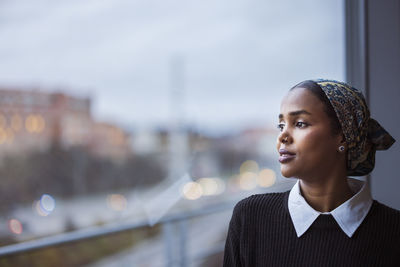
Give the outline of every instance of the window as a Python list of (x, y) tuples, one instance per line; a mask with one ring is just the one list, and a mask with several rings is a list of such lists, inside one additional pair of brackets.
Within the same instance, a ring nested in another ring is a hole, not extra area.
[[(323, 77), (344, 80), (344, 18), (342, 1), (263, 1), (259, 0), (209, 1), (180, 1), (176, 0), (154, 1), (23, 1), (3, 1), (0, 5), (0, 14), (2, 18), (0, 53), (0, 97), (9, 100), (0, 102), (0, 112), (3, 117), (0, 151), (2, 185), (0, 191), (1, 224), (0, 243), (4, 245), (95, 226), (146, 220), (151, 227), (143, 236), (162, 239), (157, 223), (172, 212), (185, 212), (223, 202), (233, 202), (253, 193), (288, 189), (291, 183), (280, 176), (275, 153), (276, 126), (280, 100), (290, 87), (303, 80)], [(219, 232), (213, 233), (206, 222), (189, 224), (197, 233), (208, 233), (221, 241), (230, 217), (215, 219)], [(114, 252), (130, 246), (117, 236), (114, 244), (121, 243)], [(92, 257), (91, 262), (109, 257), (112, 253), (103, 253)], [(19, 119), (21, 126), (17, 130), (12, 127), (12, 116)], [(10, 104), (14, 113), (6, 113)]]

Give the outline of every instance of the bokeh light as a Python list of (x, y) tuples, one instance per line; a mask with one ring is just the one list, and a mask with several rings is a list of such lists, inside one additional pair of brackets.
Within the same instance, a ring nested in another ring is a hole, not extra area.
[(203, 190), (201, 185), (199, 183), (195, 182), (188, 182), (183, 186), (182, 191), (183, 194), (186, 199), (193, 200), (200, 198), (203, 194)]
[(253, 160), (247, 160), (243, 162), (240, 167), (240, 174), (242, 174), (246, 172), (250, 172), (257, 173), (259, 169), (259, 166), (257, 162)]
[(45, 121), (41, 115), (36, 115), (32, 114), (28, 116), (25, 121), (25, 127), (28, 132), (33, 133), (39, 133), (43, 131), (45, 127)]
[(251, 190), (257, 187), (257, 174), (253, 172), (245, 172), (241, 174), (240, 173), (239, 184), (240, 188), (244, 190)]
[(210, 195), (214, 195), (217, 193), (218, 189), (218, 185), (216, 181), (212, 178), (202, 178), (196, 181), (201, 185), (203, 193), (203, 195), (209, 196)]
[(32, 207), (33, 210), (39, 215), (44, 217), (48, 215), (49, 215), (49, 213), (43, 210), (40, 204), (40, 201), (34, 201)]
[(214, 178), (201, 178), (196, 181), (196, 182), (200, 184), (202, 188), (203, 195), (208, 196), (214, 195), (218, 195), (224, 192), (226, 187), (225, 184), (224, 180), (220, 179), (222, 178), (212, 177)]
[(18, 235), (22, 233), (23, 231), (23, 227), (20, 221), (16, 219), (10, 219), (8, 222), (8, 226), (10, 231), (13, 233)]
[(40, 199), (40, 205), (42, 209), (49, 213), (51, 213), (55, 208), (55, 202), (54, 198), (51, 195), (45, 194), (44, 193)]
[(39, 200), (38, 201), (34, 201), (33, 206), (33, 210), (36, 211), (37, 214), (41, 216), (47, 216), (54, 211), (56, 204), (55, 200), (51, 195), (47, 194), (43, 194)]
[(258, 185), (262, 187), (269, 187), (273, 185), (275, 183), (276, 179), (276, 175), (274, 171), (270, 169), (262, 169), (259, 173), (257, 180)]
[(107, 196), (107, 204), (110, 209), (117, 211), (122, 211), (126, 209), (128, 203), (126, 197), (121, 194), (111, 194)]

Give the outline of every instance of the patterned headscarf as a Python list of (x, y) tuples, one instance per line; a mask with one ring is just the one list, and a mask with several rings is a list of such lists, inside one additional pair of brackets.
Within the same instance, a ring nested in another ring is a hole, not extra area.
[(375, 154), (376, 150), (387, 150), (395, 141), (391, 135), (375, 120), (370, 117), (370, 112), (363, 96), (361, 92), (345, 83), (332, 80), (319, 79), (313, 81), (319, 85), (326, 95), (334, 109), (339, 121), (348, 146), (347, 159), (347, 173), (351, 176), (361, 176), (366, 175), (373, 170), (375, 162)]

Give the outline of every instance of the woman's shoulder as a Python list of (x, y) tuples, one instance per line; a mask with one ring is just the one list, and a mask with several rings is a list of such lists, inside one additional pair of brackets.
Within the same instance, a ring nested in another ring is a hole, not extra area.
[(400, 220), (400, 210), (395, 209), (388, 206), (376, 200), (373, 200), (373, 205), (374, 209), (382, 215), (384, 215), (395, 218), (399, 220)]
[(284, 192), (278, 192), (252, 195), (238, 202), (235, 207), (234, 211), (241, 213), (244, 211), (249, 212), (256, 211), (262, 209), (262, 210), (271, 209), (281, 209), (284, 205), (284, 203), (287, 203), (287, 198), (289, 194), (289, 190)]
[(391, 229), (395, 230), (399, 235), (400, 233), (400, 211), (390, 207), (376, 200), (374, 200), (371, 209), (371, 213), (375, 216), (371, 216), (377, 221), (378, 224), (382, 224), (382, 227), (387, 229)]

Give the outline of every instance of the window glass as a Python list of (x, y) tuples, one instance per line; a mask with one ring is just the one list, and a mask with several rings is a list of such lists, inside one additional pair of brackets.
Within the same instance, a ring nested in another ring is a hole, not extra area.
[[(317, 78), (344, 79), (344, 8), (341, 0), (329, 1), (308, 0), (304, 1), (236, 0), (210, 1), (155, 0), (139, 1), (110, 0), (36, 1), (1, 1), (0, 53), (0, 179), (0, 244), (5, 245), (84, 228), (109, 224), (146, 221), (152, 228), (149, 239), (158, 236), (162, 241), (162, 233), (154, 228), (169, 214), (203, 209), (219, 203), (233, 203), (249, 194), (288, 190), (294, 180), (281, 178), (275, 149), (277, 116), (281, 99), (292, 86), (303, 80)], [(205, 233), (204, 240), (217, 236), (221, 241), (230, 218), (228, 213), (210, 220), (216, 227), (212, 230), (204, 218), (192, 221), (187, 226), (194, 234)], [(198, 236), (187, 241), (195, 248)], [(97, 259), (112, 257), (105, 253)]]

